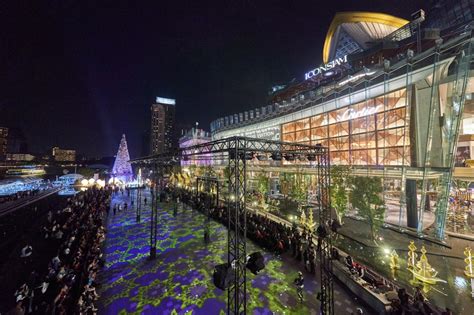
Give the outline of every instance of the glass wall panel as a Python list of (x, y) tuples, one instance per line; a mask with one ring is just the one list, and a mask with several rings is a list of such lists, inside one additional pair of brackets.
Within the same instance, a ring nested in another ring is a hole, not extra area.
[(295, 142), (295, 134), (293, 133), (286, 133), (288, 134), (283, 134), (282, 137), (282, 141), (285, 142)]
[(344, 136), (349, 134), (349, 122), (347, 121), (343, 122), (342, 122), (330, 125), (329, 128), (329, 136), (331, 137), (340, 136)]
[(292, 123), (284, 124), (282, 130), (283, 128), (283, 133), (292, 132), (296, 131), (295, 130), (295, 128), (296, 124), (294, 122), (290, 122)]
[(327, 127), (318, 127), (320, 128), (315, 128), (311, 129), (311, 140), (316, 140), (325, 139), (328, 137), (327, 134)]
[(346, 165), (350, 164), (349, 157), (349, 151), (335, 151), (337, 152), (332, 152), (331, 151), (330, 156), (332, 163), (336, 164), (341, 164)]
[(356, 165), (409, 165), (410, 160), (409, 149), (409, 128), (405, 128), (406, 112), (405, 108), (406, 102), (405, 89), (382, 96), (322, 114), (284, 124), (282, 128), (284, 141), (311, 143), (312, 145), (321, 144), (330, 148), (331, 163), (342, 164), (352, 163)]
[(296, 142), (309, 141), (310, 139), (310, 130), (308, 129), (309, 130), (297, 131), (296, 134)]
[(328, 121), (327, 120), (327, 114), (321, 114), (319, 115), (313, 116), (311, 119), (311, 126), (312, 128), (316, 127), (323, 126), (327, 125)]
[(295, 129), (296, 131), (300, 130), (309, 129), (310, 127), (310, 120), (308, 117), (307, 119), (303, 119), (295, 122)]
[(345, 150), (349, 150), (349, 137), (339, 137), (337, 138), (330, 138), (329, 141), (329, 145), (330, 151), (336, 151)]

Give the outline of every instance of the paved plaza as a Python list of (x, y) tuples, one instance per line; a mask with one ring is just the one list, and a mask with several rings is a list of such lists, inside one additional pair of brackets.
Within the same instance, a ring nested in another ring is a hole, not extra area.
[[(175, 217), (171, 205), (161, 203), (158, 211), (159, 237), (157, 248), (157, 259), (148, 261), (149, 251), (150, 203), (143, 210), (141, 223), (136, 223), (135, 211), (119, 212), (114, 216), (110, 211), (105, 252), (106, 256), (106, 264), (101, 273), (102, 286), (100, 292), (99, 309), (101, 314), (221, 314), (225, 313), (227, 293), (215, 288), (212, 282), (213, 267), (227, 259), (227, 232), (225, 227), (215, 222), (211, 222), (212, 242), (207, 246), (203, 241), (203, 231), (204, 215), (190, 209), (180, 209)], [(247, 272), (248, 306), (248, 314), (316, 314), (319, 307), (316, 297), (319, 286), (318, 278), (305, 273), (304, 303), (298, 301), (295, 287), (293, 283), (298, 271), (305, 271), (302, 264), (287, 256), (279, 257), (260, 249), (249, 240), (248, 245), (248, 254), (258, 250), (263, 252), (266, 262), (266, 268), (257, 276)], [(359, 307), (357, 299), (336, 283), (335, 288), (335, 314), (351, 314)], [(112, 204), (119, 202), (131, 202), (127, 196), (115, 195)], [(362, 307), (366, 314), (371, 314), (366, 307)]]

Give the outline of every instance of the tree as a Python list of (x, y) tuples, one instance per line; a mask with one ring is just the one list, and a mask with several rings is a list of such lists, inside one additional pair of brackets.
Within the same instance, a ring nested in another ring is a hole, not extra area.
[(307, 201), (308, 193), (308, 184), (305, 179), (304, 175), (301, 169), (298, 168), (295, 174), (293, 174), (293, 181), (291, 182), (290, 195), (291, 198), (298, 203), (298, 207), (301, 208), (302, 204), (306, 202)]
[(265, 197), (268, 192), (269, 188), (270, 181), (268, 176), (266, 172), (261, 172), (257, 175), (256, 179), (257, 183), (257, 190), (259, 194), (259, 199), (261, 206), (264, 206), (265, 202)]
[(331, 185), (331, 191), (330, 189), (331, 197), (331, 206), (335, 209), (338, 220), (342, 225), (343, 217), (347, 210), (348, 203), (348, 199), (347, 188), (349, 187), (351, 179), (350, 174), (350, 167), (342, 165), (332, 166), (330, 171)]
[(216, 177), (216, 173), (213, 167), (209, 165), (204, 167), (204, 173), (206, 177)]
[(378, 231), (383, 223), (385, 212), (386, 209), (381, 196), (383, 189), (381, 178), (375, 177), (354, 177), (352, 185), (352, 190), (350, 196), (350, 200), (353, 206), (358, 210), (358, 214), (366, 220), (370, 227), (371, 233), (370, 235), (375, 242)]

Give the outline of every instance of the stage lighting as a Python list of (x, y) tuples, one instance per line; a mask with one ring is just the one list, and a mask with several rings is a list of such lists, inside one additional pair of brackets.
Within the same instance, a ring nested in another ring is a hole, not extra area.
[(306, 161), (307, 160), (305, 156), (306, 155), (299, 154), (301, 155), (297, 155), (298, 160), (304, 162), (302, 161)]
[(255, 156), (255, 152), (246, 152), (245, 155), (245, 160), (252, 160)]
[(265, 268), (265, 264), (263, 255), (259, 252), (255, 252), (247, 256), (247, 262), (246, 266), (252, 273), (256, 275), (257, 273)]
[(282, 158), (281, 154), (279, 153), (272, 153), (271, 156), (272, 160), (276, 161), (280, 161)]
[(284, 156), (285, 160), (290, 161), (294, 161), (295, 159), (295, 155), (293, 154), (285, 154)]
[(316, 155), (312, 154), (308, 154), (307, 157), (308, 161), (316, 161)]
[(229, 287), (232, 280), (233, 274), (233, 270), (231, 266), (229, 264), (225, 263), (225, 264), (216, 265), (214, 268), (213, 277), (213, 282), (216, 287), (222, 290), (224, 290), (228, 288)]

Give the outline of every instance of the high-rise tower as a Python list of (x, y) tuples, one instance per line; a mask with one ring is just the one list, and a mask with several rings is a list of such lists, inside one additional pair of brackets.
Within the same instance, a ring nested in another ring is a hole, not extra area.
[(156, 103), (151, 105), (151, 133), (150, 137), (151, 143), (151, 148), (150, 150), (151, 154), (161, 154), (169, 151), (177, 146), (175, 139), (174, 123), (175, 121), (175, 99), (171, 99), (158, 97), (156, 99)]

